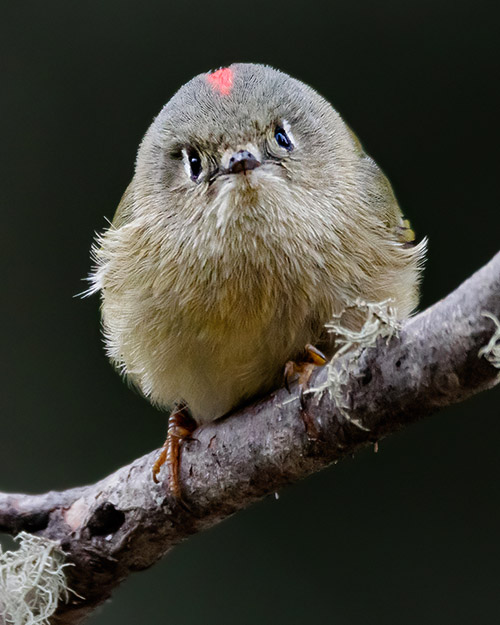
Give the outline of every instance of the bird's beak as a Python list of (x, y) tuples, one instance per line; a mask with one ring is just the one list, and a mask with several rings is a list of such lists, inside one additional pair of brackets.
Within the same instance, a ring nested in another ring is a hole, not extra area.
[(249, 171), (254, 169), (260, 166), (261, 162), (251, 153), (247, 150), (240, 150), (234, 154), (230, 157), (226, 173), (237, 173)]

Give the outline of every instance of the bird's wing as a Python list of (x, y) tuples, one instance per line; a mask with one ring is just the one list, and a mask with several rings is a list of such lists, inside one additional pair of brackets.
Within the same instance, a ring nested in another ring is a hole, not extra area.
[(124, 193), (116, 210), (115, 214), (113, 218), (112, 225), (115, 228), (119, 228), (129, 222), (132, 214), (133, 206), (133, 200), (132, 183), (130, 183)]

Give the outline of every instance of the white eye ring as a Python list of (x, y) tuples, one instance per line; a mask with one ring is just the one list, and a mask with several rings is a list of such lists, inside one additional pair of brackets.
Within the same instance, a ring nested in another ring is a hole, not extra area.
[[(183, 148), (182, 151), (183, 163), (186, 174), (193, 182), (197, 181), (201, 174), (202, 170), (201, 159), (197, 150), (193, 149), (189, 149)], [(197, 169), (195, 172), (194, 165), (197, 162)]]
[(182, 156), (183, 164), (186, 174), (190, 179), (191, 177), (191, 168), (187, 151), (184, 147), (182, 150)]
[(290, 152), (295, 148), (294, 139), (292, 134), (290, 130), (290, 124), (286, 120), (282, 120), (281, 124), (276, 126), (275, 125), (274, 136), (276, 142), (280, 148)]
[(285, 119), (284, 120), (283, 118), (282, 123), (283, 128), (287, 134), (293, 146), (296, 147), (297, 145), (295, 138), (293, 135), (289, 122)]

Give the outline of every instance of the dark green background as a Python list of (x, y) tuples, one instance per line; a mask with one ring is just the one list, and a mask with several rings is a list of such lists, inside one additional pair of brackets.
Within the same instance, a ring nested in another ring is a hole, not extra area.
[[(0, 15), (1, 77), (1, 298), (2, 360), (0, 490), (38, 492), (92, 482), (162, 443), (166, 419), (123, 384), (102, 355), (97, 298), (82, 300), (73, 296), (84, 289), (93, 231), (104, 228), (132, 174), (137, 145), (154, 115), (177, 88), (194, 74), (238, 60), (268, 62), (311, 84), (333, 103), (392, 181), (401, 204), (419, 234), (430, 238), (422, 307), (440, 299), (492, 256), (500, 248), (498, 121), (500, 99), (497, 89), (499, 67), (498, 18), (494, 2), (395, 1), (273, 2), (181, 3), (112, 0), (3, 2)], [(434, 416), (382, 442), (377, 456), (370, 450), (281, 493), (176, 548), (162, 563), (130, 579), (115, 593), (113, 601), (88, 621), (94, 625), (131, 623), (292, 625), (305, 623), (424, 625), (490, 624), (500, 619), (499, 477), (500, 473), (500, 389)]]

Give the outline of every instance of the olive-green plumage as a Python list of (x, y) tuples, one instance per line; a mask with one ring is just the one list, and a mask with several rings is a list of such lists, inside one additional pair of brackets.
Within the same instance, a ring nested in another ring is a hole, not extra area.
[[(122, 199), (111, 227), (101, 236), (95, 250), (97, 264), (93, 277), (95, 290), (101, 290), (103, 322), (108, 352), (114, 364), (155, 404), (168, 409), (176, 402), (185, 401), (199, 424), (221, 416), (246, 399), (280, 385), (285, 363), (297, 357), (308, 342), (333, 351), (323, 325), (357, 298), (375, 303), (392, 297), (400, 317), (408, 316), (417, 304), (419, 272), (426, 244), (414, 245), (410, 226), (402, 216), (389, 182), (333, 108), (312, 89), (285, 74), (265, 66), (239, 63), (226, 70), (230, 85), (219, 89), (208, 73), (199, 75), (181, 88), (165, 106), (147, 132), (138, 152), (135, 174)], [(356, 328), (361, 321), (352, 310), (342, 321)], [(242, 168), (232, 166), (235, 156), (241, 160)]]

